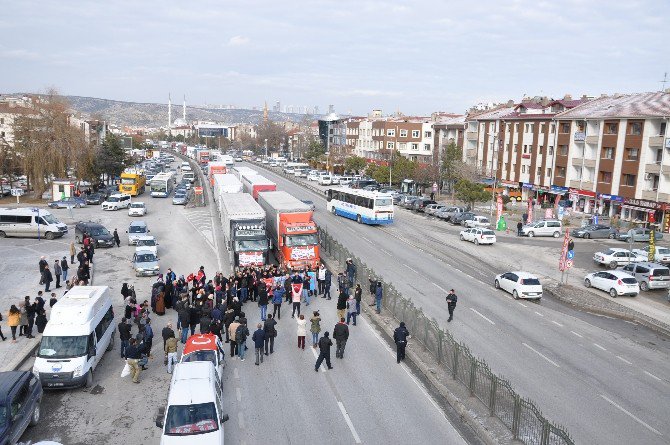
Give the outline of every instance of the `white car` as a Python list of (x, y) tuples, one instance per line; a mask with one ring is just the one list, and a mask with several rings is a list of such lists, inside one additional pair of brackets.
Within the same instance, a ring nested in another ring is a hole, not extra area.
[(474, 228), (486, 228), (490, 227), (490, 222), (488, 218), (483, 216), (475, 216), (473, 219), (465, 221), (464, 224), (465, 227)]
[(470, 228), (460, 232), (460, 240), (473, 242), (475, 245), (484, 244), (494, 244), (496, 241), (496, 236), (494, 232), (489, 229), (475, 228)]
[(321, 185), (330, 185), (332, 184), (330, 175), (322, 175), (319, 177), (318, 184)]
[(314, 170), (308, 173), (307, 179), (310, 181), (318, 181), (319, 177), (318, 171)]
[(101, 204), (102, 210), (118, 210), (122, 208), (128, 208), (131, 203), (131, 196), (127, 194), (112, 194)]
[(139, 250), (145, 250), (153, 252), (153, 254), (157, 256), (157, 246), (160, 244), (155, 240), (154, 236), (142, 236), (137, 238), (136, 244), (136, 252)]
[[(655, 249), (654, 261), (662, 264), (666, 265), (670, 264), (670, 248), (656, 246)], [(633, 249), (632, 252), (638, 255), (648, 258), (649, 245), (642, 249)]]
[[(446, 208), (446, 206), (441, 204), (428, 204), (424, 209), (424, 213), (428, 215), (433, 215), (433, 216), (439, 211), (445, 208)], [(395, 193), (391, 193), (392, 197), (395, 196)]]
[(647, 261), (647, 257), (642, 255), (637, 254), (626, 249), (620, 248), (610, 248), (602, 252), (596, 252), (593, 257), (593, 261), (599, 264), (605, 265), (613, 269), (626, 264)]
[(521, 271), (514, 271), (501, 274), (496, 276), (494, 284), (496, 289), (501, 289), (513, 295), (514, 299), (541, 299), (543, 291), (541, 283), (537, 277), (529, 273)]
[(593, 287), (608, 292), (611, 297), (615, 298), (620, 295), (624, 295), (637, 296), (640, 291), (639, 285), (636, 279), (632, 276), (622, 271), (611, 270), (613, 271), (603, 271), (591, 273), (585, 276), (584, 283), (586, 287)]
[(144, 202), (140, 202), (136, 201), (131, 203), (128, 209), (128, 215), (131, 216), (143, 216), (147, 214), (146, 206)]
[(333, 175), (332, 177), (331, 175), (331, 184), (334, 185), (339, 185), (341, 180), (341, 176), (337, 175)]

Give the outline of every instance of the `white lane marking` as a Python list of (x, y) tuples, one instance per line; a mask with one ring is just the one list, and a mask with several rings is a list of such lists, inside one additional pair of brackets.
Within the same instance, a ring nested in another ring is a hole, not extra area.
[(446, 293), (448, 293), (445, 289), (435, 283), (432, 283), (432, 284), (443, 292)]
[(616, 357), (620, 360), (629, 365), (631, 365), (633, 364), (629, 361), (620, 356), (617, 355)]
[(600, 349), (604, 351), (607, 351), (607, 349), (596, 343), (593, 343), (593, 345)]
[(600, 397), (607, 401), (612, 405), (620, 410), (651, 431), (660, 436), (663, 436), (660, 432), (649, 425), (613, 401), (604, 395), (600, 394)]
[(522, 343), (524, 346), (537, 354), (556, 367), (560, 367), (557, 363), (550, 359), (546, 356), (540, 352), (536, 350), (527, 344), (526, 343)]
[(361, 238), (369, 243), (373, 244), (371, 240), (366, 237), (361, 235)]
[(389, 256), (392, 256), (392, 254), (384, 249), (380, 248), (380, 251)]
[(662, 379), (649, 372), (645, 370), (644, 373), (649, 376), (659, 381), (662, 381)]
[(347, 226), (347, 229), (351, 231), (352, 232), (356, 233), (356, 230), (352, 228)]
[(241, 392), (239, 387), (236, 387), (236, 398), (238, 402), (241, 401)]
[(491, 324), (495, 325), (495, 323), (491, 320), (485, 316), (475, 309), (474, 308), (470, 308), (470, 310), (471, 310), (481, 317), (487, 321)]
[(235, 379), (239, 379), (239, 375), (238, 368), (234, 368), (234, 377)]
[(560, 327), (563, 327), (564, 325), (558, 322), (552, 320), (551, 322), (556, 325)]
[(524, 307), (529, 307), (525, 304), (520, 302), (517, 303), (521, 305)]
[(584, 337), (580, 334), (574, 331), (571, 331), (571, 333), (580, 338), (582, 338)]
[(355, 443), (359, 444), (362, 443), (345, 408), (342, 402), (338, 401), (338, 405), (343, 416), (353, 436), (355, 441)]
[(407, 264), (403, 264), (404, 266), (415, 273), (419, 274), (417, 273), (419, 272), (408, 265)]
[(243, 412), (240, 411), (238, 414), (238, 424), (240, 429), (244, 429), (245, 427), (244, 417)]
[(539, 316), (544, 317), (544, 315), (543, 314), (536, 311), (534, 312)]

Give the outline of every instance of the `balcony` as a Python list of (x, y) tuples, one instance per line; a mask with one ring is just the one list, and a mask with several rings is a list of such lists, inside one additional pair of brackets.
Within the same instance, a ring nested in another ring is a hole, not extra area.
[(664, 138), (663, 136), (653, 136), (649, 138), (649, 146), (652, 147), (661, 147), (663, 146)]
[[(646, 189), (648, 190), (643, 190), (641, 193), (641, 199), (646, 200), (652, 201), (656, 201), (657, 197), (657, 191), (652, 189)], [(660, 195), (659, 198), (660, 200)]]
[(586, 179), (582, 179), (584, 180), (573, 180), (569, 181), (569, 187), (572, 188), (580, 189), (585, 190), (593, 190), (594, 188), (594, 184), (593, 182)]
[(660, 173), (661, 165), (660, 163), (649, 163), (645, 164), (645, 172), (648, 173), (658, 174)]
[(573, 166), (582, 166), (586, 167), (595, 168), (596, 164), (596, 160), (593, 159), (573, 157), (572, 162)]
[(469, 159), (476, 159), (477, 155), (477, 149), (469, 149), (467, 150), (466, 151), (466, 158)]
[(598, 139), (599, 139), (598, 135), (587, 135), (585, 138), (585, 142), (588, 144), (598, 144)]
[(466, 132), (466, 139), (468, 140), (472, 140), (476, 141), (478, 138), (478, 133), (476, 132), (472, 132), (468, 131), (470, 132)]
[(583, 161), (582, 158), (577, 157), (573, 157), (572, 160), (573, 167), (574, 166), (581, 166), (583, 165)]
[(574, 141), (577, 142), (584, 142), (585, 140), (586, 135), (585, 134), (583, 131), (578, 131), (574, 133)]

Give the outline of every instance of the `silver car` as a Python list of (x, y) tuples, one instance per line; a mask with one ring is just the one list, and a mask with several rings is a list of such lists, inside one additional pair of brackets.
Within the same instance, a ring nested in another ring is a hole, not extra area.
[(188, 201), (188, 197), (186, 193), (182, 192), (176, 192), (174, 196), (173, 195), (172, 204), (175, 205), (186, 205)]
[(143, 249), (137, 249), (133, 257), (133, 267), (137, 276), (147, 276), (158, 275), (160, 270), (157, 256), (152, 251)]

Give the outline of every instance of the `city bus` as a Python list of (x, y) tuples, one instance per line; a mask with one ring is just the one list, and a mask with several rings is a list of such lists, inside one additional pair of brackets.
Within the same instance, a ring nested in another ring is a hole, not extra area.
[(355, 220), (359, 223), (375, 225), (384, 224), (391, 224), (393, 221), (394, 211), (392, 198), (391, 194), (359, 189), (341, 188), (331, 188), (326, 191), (327, 203), (327, 210), (335, 215), (341, 216)]
[(174, 187), (174, 172), (163, 172), (158, 174), (151, 179), (150, 186), (150, 193), (152, 197), (168, 197), (173, 189)]

